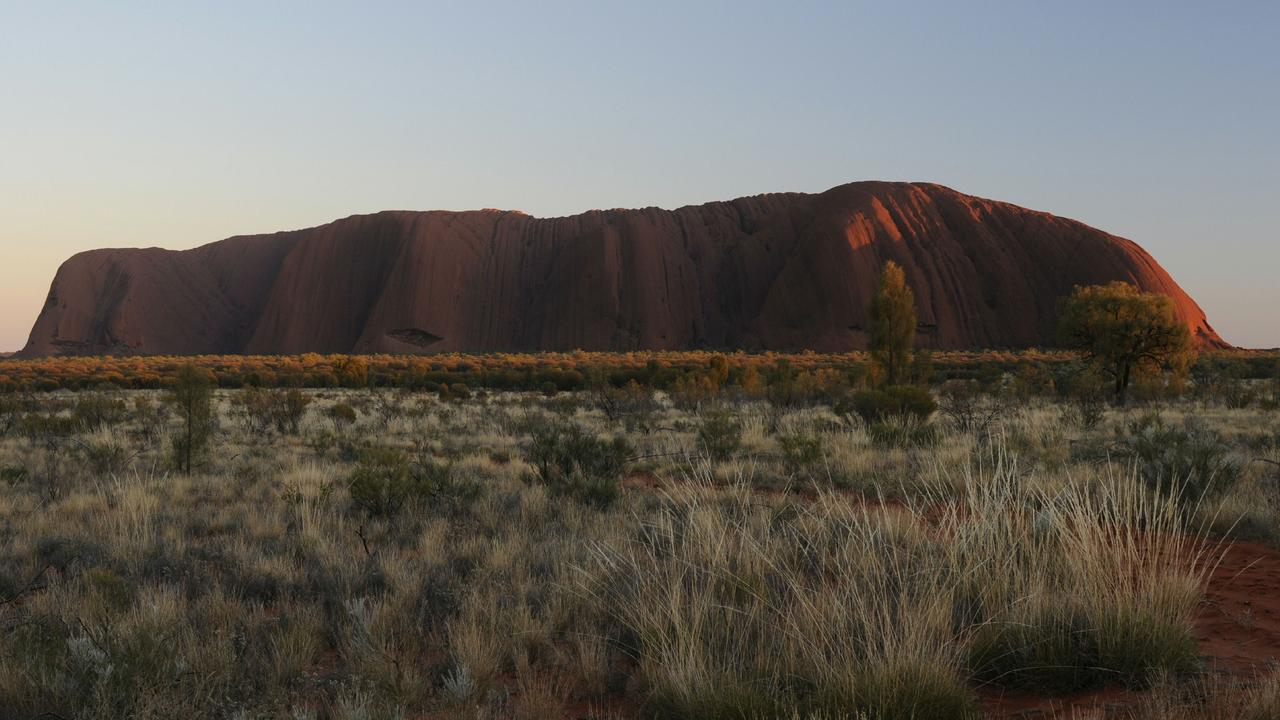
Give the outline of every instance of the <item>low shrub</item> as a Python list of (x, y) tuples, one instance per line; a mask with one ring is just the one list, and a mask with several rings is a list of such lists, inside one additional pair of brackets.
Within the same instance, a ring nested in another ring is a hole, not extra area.
[(898, 419), (872, 423), (868, 428), (868, 435), (873, 445), (888, 447), (897, 447), (901, 448), (936, 445), (940, 438), (937, 428), (932, 425), (923, 424), (909, 420)]
[(325, 412), (326, 417), (332, 422), (336, 430), (341, 431), (354, 424), (357, 420), (358, 416), (356, 410), (349, 403), (338, 403), (328, 408)]
[(348, 479), (348, 489), (353, 503), (357, 509), (371, 516), (392, 517), (408, 507), (430, 504), (454, 511), (463, 509), (481, 494), (481, 487), (476, 483), (464, 481), (455, 476), (451, 465), (425, 460), (412, 463), (405, 454), (397, 450), (377, 447), (365, 449), (361, 454), (361, 460)]
[(445, 383), (440, 386), (437, 394), (440, 400), (446, 402), (461, 402), (470, 399), (472, 395), (471, 391), (468, 385), (464, 383)]
[(568, 496), (585, 503), (602, 507), (612, 504), (619, 494), (621, 474), (633, 451), (629, 443), (622, 437), (605, 440), (586, 433), (580, 426), (571, 425), (549, 426), (535, 433), (527, 453), (527, 461), (534, 466), (538, 481), (544, 484), (556, 494)]
[(601, 411), (610, 423), (622, 423), (628, 431), (650, 432), (654, 425), (654, 417), (658, 406), (653, 396), (651, 389), (643, 387), (633, 379), (620, 386), (615, 386), (609, 378), (601, 371), (593, 371), (587, 375), (588, 392), (587, 396), (597, 409)]
[(822, 458), (823, 450), (822, 438), (817, 435), (801, 432), (793, 432), (780, 435), (778, 439), (784, 462), (793, 472), (807, 469), (817, 464)]
[(939, 388), (939, 407), (943, 415), (961, 432), (983, 435), (987, 434), (995, 423), (1005, 417), (1012, 409), (1007, 397), (998, 392), (986, 393), (979, 382), (975, 380), (962, 380), (958, 379), (945, 382)]
[(17, 424), (21, 416), (22, 410), (21, 405), (15, 397), (0, 393), (0, 438), (9, 434)]
[(84, 456), (90, 470), (97, 476), (104, 476), (116, 474), (123, 470), (131, 458), (127, 447), (112, 437), (90, 439), (84, 444), (83, 449)]
[(37, 446), (76, 435), (80, 429), (81, 425), (76, 419), (53, 414), (29, 414), (23, 416), (18, 424), (18, 432), (32, 444)]
[(1120, 452), (1135, 463), (1140, 478), (1149, 486), (1162, 492), (1194, 503), (1206, 498), (1219, 497), (1236, 485), (1243, 475), (1244, 465), (1217, 434), (1195, 420), (1188, 421), (1183, 427), (1168, 426), (1157, 414), (1147, 414), (1128, 424), (1118, 441)]
[(1220, 404), (1232, 409), (1242, 409), (1250, 406), (1260, 399), (1260, 392), (1248, 381), (1249, 369), (1243, 362), (1203, 357), (1190, 369), (1195, 393), (1201, 399)]
[(333, 432), (321, 430), (310, 434), (306, 437), (306, 443), (319, 460), (326, 457), (331, 449), (337, 444), (338, 440)]
[(698, 429), (697, 438), (698, 447), (712, 460), (720, 462), (730, 459), (740, 450), (743, 427), (728, 411), (716, 410), (705, 414)]
[(55, 494), (59, 491), (58, 480), (64, 459), (70, 451), (73, 437), (78, 433), (81, 424), (74, 418), (51, 414), (29, 414), (22, 417), (17, 429), (34, 450), (41, 451), (42, 477), (45, 492)]
[(1096, 428), (1104, 418), (1109, 399), (1110, 389), (1106, 380), (1095, 366), (1078, 363), (1070, 363), (1058, 369), (1055, 378), (1055, 384), (1060, 396), (1067, 402), (1063, 412), (1063, 419), (1068, 423), (1087, 431)]
[(909, 419), (922, 423), (928, 420), (937, 409), (937, 404), (927, 388), (908, 385), (898, 385), (876, 390), (864, 390), (853, 393), (847, 400), (842, 400), (836, 404), (835, 411), (846, 418), (856, 414), (867, 426), (893, 419)]
[(127, 609), (132, 604), (138, 589), (124, 578), (107, 568), (96, 567), (88, 569), (84, 576), (84, 581), (87, 590), (114, 611), (121, 612)]
[(297, 434), (311, 398), (298, 389), (280, 390), (265, 390), (254, 387), (247, 387), (240, 393), (237, 402), (246, 431), (253, 436), (261, 436), (273, 428), (281, 434)]
[(290, 389), (280, 394), (276, 400), (276, 412), (273, 418), (278, 431), (296, 435), (299, 431), (302, 420), (311, 401), (311, 397), (296, 389)]
[[(406, 415), (408, 395), (403, 392), (392, 391), (388, 392), (375, 392), (369, 398), (369, 404), (381, 425), (386, 426), (394, 420)], [(345, 421), (346, 417), (341, 419)]]
[(137, 436), (147, 445), (152, 446), (158, 444), (164, 433), (169, 415), (169, 406), (162, 404), (154, 403), (146, 395), (138, 395), (134, 401), (132, 414), (137, 424)]
[(89, 432), (97, 432), (123, 423), (128, 418), (128, 407), (124, 400), (110, 393), (102, 392), (90, 392), (79, 395), (72, 410), (72, 415), (82, 430)]

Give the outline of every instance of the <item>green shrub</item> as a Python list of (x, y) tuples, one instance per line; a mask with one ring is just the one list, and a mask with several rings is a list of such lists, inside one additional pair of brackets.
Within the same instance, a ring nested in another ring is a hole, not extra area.
[(328, 408), (325, 412), (325, 414), (339, 432), (340, 431), (354, 424), (357, 420), (358, 416), (356, 410), (349, 403), (338, 403)]
[(0, 467), (0, 481), (8, 485), (16, 485), (27, 479), (29, 475), (27, 468), (19, 465), (13, 465)]
[(456, 478), (451, 465), (425, 460), (412, 463), (405, 454), (390, 448), (367, 448), (361, 454), (361, 460), (348, 480), (349, 493), (356, 508), (372, 516), (389, 517), (397, 515), (407, 507), (431, 504), (453, 511), (462, 510), (481, 493), (481, 486)]
[(75, 418), (51, 414), (29, 414), (23, 416), (18, 425), (19, 433), (29, 442), (33, 449), (41, 451), (42, 461), (42, 478), (44, 491), (55, 495), (59, 490), (57, 482), (65, 457), (70, 450), (73, 436), (77, 435), (80, 425)]
[(1095, 428), (1104, 420), (1110, 389), (1106, 380), (1095, 366), (1078, 363), (1070, 363), (1059, 368), (1055, 375), (1055, 384), (1060, 396), (1067, 401), (1062, 418), (1067, 422), (1087, 431)]
[(29, 414), (22, 417), (18, 425), (18, 432), (32, 444), (38, 446), (76, 435), (80, 428), (79, 422), (74, 418), (70, 418), (53, 414)]
[(0, 393), (0, 437), (3, 437), (13, 430), (18, 423), (22, 410), (21, 405), (18, 400), (10, 395)]
[(106, 392), (90, 392), (79, 395), (72, 410), (72, 414), (82, 430), (89, 432), (94, 432), (121, 424), (127, 419), (128, 409), (124, 400)]
[(261, 436), (273, 428), (281, 434), (297, 434), (311, 398), (298, 389), (280, 390), (263, 390), (253, 386), (243, 389), (236, 401), (247, 432), (252, 436)]
[(722, 410), (717, 410), (708, 413), (704, 416), (698, 430), (697, 439), (698, 445), (709, 458), (715, 461), (724, 461), (733, 457), (740, 450), (743, 427), (729, 412)]
[(927, 388), (909, 385), (896, 385), (877, 390), (865, 390), (856, 392), (849, 399), (838, 402), (834, 411), (844, 416), (857, 415), (867, 426), (893, 419), (910, 419), (922, 423), (928, 420), (937, 409), (937, 405)]
[(296, 435), (299, 431), (302, 420), (311, 401), (310, 397), (298, 389), (291, 389), (278, 394), (276, 402), (276, 413), (273, 419), (278, 431)]
[(306, 443), (319, 460), (326, 457), (331, 449), (337, 444), (337, 438), (333, 432), (322, 430), (309, 434), (306, 438)]
[(103, 476), (116, 474), (123, 470), (131, 458), (125, 446), (113, 439), (91, 440), (85, 443), (83, 450), (85, 458), (91, 471), (98, 476)]
[(1147, 485), (1160, 491), (1193, 502), (1220, 496), (1232, 488), (1242, 478), (1244, 466), (1217, 434), (1193, 419), (1181, 427), (1168, 426), (1157, 414), (1147, 414), (1128, 425), (1119, 441), (1120, 451), (1135, 462), (1139, 476)]
[(159, 442), (164, 432), (168, 417), (169, 409), (167, 405), (154, 403), (145, 395), (138, 395), (134, 400), (132, 416), (137, 424), (137, 435), (146, 445), (154, 445)]
[(1260, 394), (1248, 381), (1249, 369), (1242, 361), (1207, 357), (1202, 357), (1192, 366), (1191, 371), (1195, 394), (1202, 399), (1219, 403), (1233, 409), (1244, 409), (1260, 399)]
[(791, 470), (797, 471), (809, 468), (816, 464), (822, 459), (823, 449), (823, 444), (820, 436), (801, 432), (782, 434), (778, 439), (781, 448), (784, 461)]
[(633, 450), (624, 437), (604, 440), (588, 434), (576, 425), (546, 427), (536, 432), (528, 449), (527, 461), (535, 467), (537, 479), (558, 495), (568, 496), (585, 503), (603, 507), (610, 505), (619, 495), (622, 472)]
[(578, 411), (584, 407), (584, 403), (577, 396), (570, 394), (562, 394), (548, 400), (545, 406), (549, 411), (561, 418), (567, 419), (573, 417)]
[(85, 572), (84, 581), (87, 589), (105, 603), (108, 607), (117, 612), (125, 611), (133, 602), (137, 588), (108, 568), (90, 568)]

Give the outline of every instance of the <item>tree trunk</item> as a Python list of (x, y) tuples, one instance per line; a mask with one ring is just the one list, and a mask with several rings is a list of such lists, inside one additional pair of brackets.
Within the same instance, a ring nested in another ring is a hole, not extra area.
[(1125, 363), (1117, 374), (1116, 383), (1116, 405), (1123, 408), (1127, 403), (1127, 394), (1130, 382), (1131, 374), (1131, 366)]

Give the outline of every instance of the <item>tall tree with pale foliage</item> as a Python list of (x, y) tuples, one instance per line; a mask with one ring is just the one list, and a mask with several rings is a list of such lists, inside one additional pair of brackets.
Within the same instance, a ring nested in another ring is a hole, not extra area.
[(914, 295), (907, 283), (903, 269), (892, 261), (888, 261), (880, 276), (877, 290), (872, 298), (870, 308), (870, 348), (872, 359), (881, 370), (884, 383), (891, 386), (907, 382), (910, 372), (914, 339), (917, 323)]
[(1194, 353), (1189, 327), (1178, 318), (1173, 300), (1164, 294), (1143, 292), (1129, 283), (1117, 281), (1106, 285), (1077, 287), (1061, 306), (1059, 321), (1059, 339), (1066, 347), (1075, 350), (1104, 373), (1111, 382), (1116, 405), (1125, 405), (1132, 379), (1141, 374), (1167, 367), (1178, 368), (1185, 367)]

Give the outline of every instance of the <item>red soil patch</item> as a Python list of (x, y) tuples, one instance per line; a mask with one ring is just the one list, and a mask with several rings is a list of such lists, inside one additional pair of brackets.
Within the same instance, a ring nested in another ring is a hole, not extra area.
[(1195, 634), (1203, 655), (1210, 657), (1215, 668), (1239, 675), (1269, 670), (1280, 656), (1280, 550), (1260, 543), (1237, 543), (1230, 547), (1212, 577), (1195, 623)]

